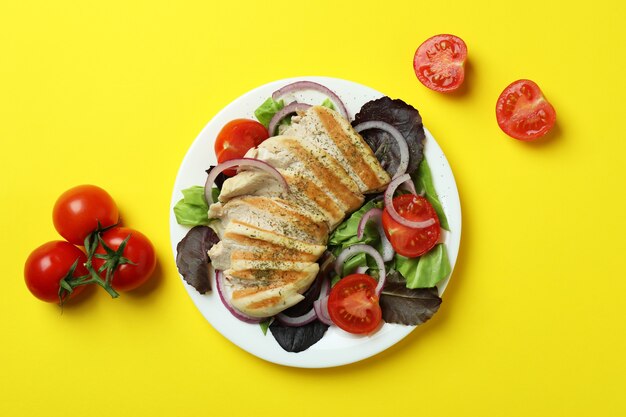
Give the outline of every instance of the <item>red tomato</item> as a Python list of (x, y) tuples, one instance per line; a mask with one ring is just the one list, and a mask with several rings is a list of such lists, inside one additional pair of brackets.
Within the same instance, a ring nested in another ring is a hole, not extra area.
[[(52, 241), (42, 245), (34, 250), (29, 256), (25, 262), (24, 273), (25, 281), (28, 288), (33, 295), (41, 300), (48, 302), (59, 302), (59, 283), (68, 273), (74, 263), (78, 258), (78, 264), (72, 276), (77, 277), (83, 276), (89, 274), (84, 264), (87, 260), (86, 256), (79, 248), (65, 241)], [(71, 298), (80, 293), (84, 289), (84, 285), (75, 288), (68, 298)]]
[(430, 89), (440, 92), (449, 92), (457, 89), (464, 82), (464, 66), (467, 56), (467, 47), (463, 40), (456, 36), (447, 34), (440, 34), (432, 37), (423, 42), (415, 52), (413, 64), (415, 73), (421, 83)]
[(525, 141), (533, 140), (542, 136), (552, 129), (556, 120), (556, 114), (554, 109), (550, 103), (546, 100), (537, 84), (532, 81), (523, 79), (514, 82), (507, 87), (501, 94), (498, 99), (496, 106), (496, 115), (498, 124), (503, 131), (508, 135), (514, 138)]
[(58, 233), (69, 242), (77, 245), (82, 246), (86, 237), (96, 229), (99, 221), (102, 227), (112, 226), (119, 221), (119, 213), (117, 205), (106, 191), (96, 186), (90, 185), (80, 185), (64, 192), (57, 200), (53, 209), (53, 220), (54, 226)]
[(423, 221), (433, 218), (436, 222), (432, 225), (421, 229), (407, 227), (395, 221), (385, 207), (382, 217), (383, 226), (386, 235), (396, 252), (403, 256), (411, 258), (423, 255), (433, 248), (439, 239), (440, 233), (440, 222), (434, 209), (427, 199), (421, 196), (409, 194), (405, 194), (395, 197), (393, 200), (394, 207), (400, 216), (408, 220), (415, 221)]
[[(221, 130), (216, 138), (215, 147), (215, 152), (219, 163), (234, 159), (242, 158), (246, 153), (250, 149), (257, 146), (262, 142), (269, 137), (268, 130), (260, 123), (256, 121), (247, 119), (236, 119), (227, 123)], [(224, 171), (225, 175), (232, 176), (237, 172), (235, 168)]]
[(331, 290), (328, 301), (328, 309), (331, 320), (339, 327), (348, 332), (356, 334), (367, 334), (377, 329), (381, 322), (382, 318), (382, 313), (375, 290), (377, 283), (371, 276), (363, 274), (351, 274), (340, 280)]
[[(103, 233), (101, 237), (105, 244), (113, 250), (117, 250), (122, 242), (130, 235), (130, 237), (124, 249), (122, 256), (130, 260), (133, 264), (128, 263), (119, 265), (115, 271), (111, 283), (112, 287), (116, 290), (123, 291), (129, 291), (138, 287), (147, 281), (153, 273), (156, 267), (156, 257), (154, 247), (148, 238), (138, 231), (125, 227), (115, 227)], [(104, 260), (94, 256), (92, 261), (96, 272), (103, 265)], [(106, 250), (100, 244), (95, 251), (96, 254), (105, 254)], [(101, 276), (104, 280), (106, 274), (102, 271)]]

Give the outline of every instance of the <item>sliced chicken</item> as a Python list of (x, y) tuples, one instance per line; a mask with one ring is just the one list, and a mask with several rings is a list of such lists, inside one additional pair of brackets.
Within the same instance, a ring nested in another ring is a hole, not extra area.
[(219, 217), (221, 241), (208, 252), (215, 268), (223, 270), (229, 282), (231, 291), (230, 298), (234, 307), (250, 315), (258, 317), (270, 316), (291, 306), (302, 300), (302, 292), (307, 289), (315, 278), (319, 269), (316, 261), (324, 251), (329, 231), (326, 222), (314, 216), (308, 216), (293, 207), (288, 201), (266, 197), (249, 196), (234, 199), (223, 205), (219, 203), (212, 205), (209, 214)]
[(293, 117), (291, 126), (284, 131), (284, 135), (297, 137), (319, 147), (324, 150), (339, 162), (358, 185), (362, 193), (381, 191), (390, 181), (389, 175), (380, 165), (372, 150), (358, 133), (354, 130), (349, 122), (336, 112), (323, 106), (313, 106), (307, 110), (304, 115)]
[(233, 306), (248, 315), (258, 317), (272, 316), (302, 300), (302, 294), (314, 280), (319, 270), (316, 262), (325, 250), (328, 236), (347, 215), (360, 207), (364, 199), (363, 194), (383, 188), (390, 180), (363, 139), (352, 128), (349, 123), (335, 112), (324, 107), (315, 106), (297, 118), (285, 135), (269, 138), (258, 147), (250, 150), (245, 156), (265, 161), (278, 170), (288, 183), (287, 191), (271, 175), (248, 167), (224, 182), (218, 203), (212, 204), (209, 211), (211, 226), (222, 240), (208, 252), (214, 267), (223, 271), (227, 281), (227, 292)]
[(346, 213), (356, 210), (363, 203), (363, 197), (358, 186), (339, 163), (322, 149), (298, 138), (282, 136), (276, 136), (265, 141), (257, 148), (250, 150), (246, 156), (262, 160), (273, 166), (281, 173), (288, 183), (292, 200), (313, 212), (321, 213), (325, 217), (330, 228), (334, 229), (344, 218)]

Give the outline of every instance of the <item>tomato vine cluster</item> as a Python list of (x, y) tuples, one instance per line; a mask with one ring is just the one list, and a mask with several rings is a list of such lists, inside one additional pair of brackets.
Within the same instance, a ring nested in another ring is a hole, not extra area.
[(53, 224), (58, 233), (65, 239), (48, 242), (35, 249), (26, 260), (24, 271), (25, 282), (31, 293), (40, 300), (62, 304), (80, 293), (88, 285), (96, 284), (102, 287), (114, 298), (118, 297), (118, 291), (127, 291), (137, 288), (150, 278), (156, 268), (156, 257), (154, 247), (148, 238), (139, 231), (119, 225), (119, 209), (111, 197), (104, 189), (91, 185), (82, 185), (67, 190), (57, 200), (53, 209)]

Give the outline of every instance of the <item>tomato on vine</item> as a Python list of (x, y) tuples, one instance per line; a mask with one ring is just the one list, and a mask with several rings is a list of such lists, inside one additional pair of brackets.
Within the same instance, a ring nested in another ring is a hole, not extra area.
[(85, 287), (79, 286), (68, 292), (61, 290), (61, 280), (69, 280), (87, 275), (88, 271), (84, 265), (87, 260), (85, 253), (75, 246), (65, 241), (52, 241), (44, 244), (35, 249), (27, 258), (24, 268), (24, 275), (26, 286), (33, 295), (42, 301), (51, 302), (63, 302), (79, 294)]
[(97, 229), (99, 225), (104, 228), (117, 224), (119, 220), (119, 213), (117, 205), (109, 194), (101, 188), (93, 185), (80, 185), (64, 192), (57, 200), (53, 209), (53, 220), (54, 226), (58, 233), (69, 242), (78, 246), (82, 246), (86, 237)]
[[(112, 268), (110, 282), (112, 287), (117, 291), (130, 291), (144, 284), (152, 275), (156, 267), (156, 257), (154, 247), (148, 238), (138, 231), (127, 227), (115, 227), (102, 232), (93, 259), (93, 265), (95, 270), (101, 273), (101, 277), (106, 280), (106, 271), (101, 269), (108, 266)], [(121, 257), (123, 262), (117, 262), (116, 257)]]

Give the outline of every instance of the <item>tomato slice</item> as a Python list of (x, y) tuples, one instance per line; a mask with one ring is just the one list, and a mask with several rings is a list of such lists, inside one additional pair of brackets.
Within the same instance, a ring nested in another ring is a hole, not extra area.
[[(269, 137), (268, 130), (260, 123), (256, 121), (248, 119), (236, 119), (226, 123), (217, 136), (214, 149), (219, 163), (234, 159), (242, 158), (247, 152), (250, 149), (257, 146)], [(236, 169), (235, 168), (224, 171), (225, 175), (231, 176), (236, 174)]]
[(556, 113), (553, 107), (545, 98), (538, 85), (530, 80), (523, 79), (514, 82), (505, 88), (499, 97), (496, 106), (496, 114), (498, 125), (508, 135), (516, 139), (524, 141), (534, 140), (548, 133), (554, 125), (556, 120)]
[(382, 319), (382, 312), (379, 303), (379, 299), (375, 292), (377, 284), (376, 280), (370, 276), (365, 274), (352, 274), (345, 277), (335, 284), (330, 293), (328, 301), (328, 309), (331, 320), (339, 327), (348, 332), (356, 334), (366, 334), (370, 333), (378, 328)]
[(383, 227), (386, 235), (395, 251), (400, 255), (411, 258), (423, 255), (435, 246), (439, 239), (440, 233), (440, 223), (437, 214), (433, 207), (427, 199), (421, 196), (410, 194), (404, 194), (393, 198), (393, 205), (399, 215), (408, 220), (415, 221), (424, 221), (431, 218), (435, 220), (434, 224), (425, 228), (411, 228), (403, 225), (397, 222), (392, 218), (387, 209), (384, 209), (382, 217)]
[(467, 56), (467, 47), (464, 41), (460, 38), (456, 36), (448, 34), (441, 34), (432, 37), (423, 42), (415, 52), (413, 64), (415, 73), (420, 82), (430, 89), (440, 92), (448, 92), (456, 90), (460, 87), (464, 80), (465, 71), (464, 66)]

